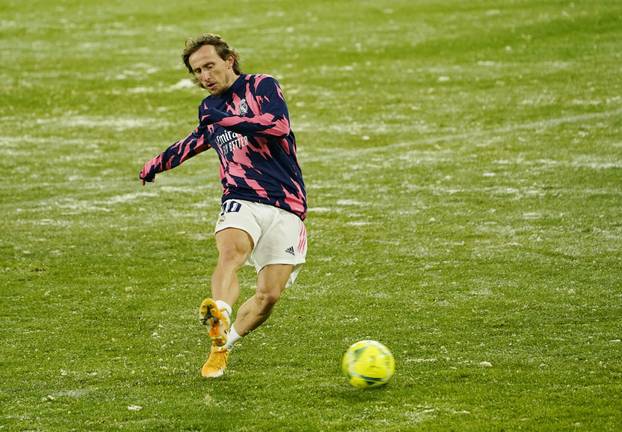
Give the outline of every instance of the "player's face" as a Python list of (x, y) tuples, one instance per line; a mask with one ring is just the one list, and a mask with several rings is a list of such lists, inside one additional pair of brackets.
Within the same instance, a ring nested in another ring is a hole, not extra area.
[(237, 77), (233, 69), (234, 58), (230, 56), (227, 60), (223, 60), (218, 54), (214, 46), (210, 45), (204, 45), (195, 52), (189, 57), (189, 63), (195, 76), (202, 87), (206, 89), (212, 94), (216, 95), (220, 94), (229, 88), (233, 83)]

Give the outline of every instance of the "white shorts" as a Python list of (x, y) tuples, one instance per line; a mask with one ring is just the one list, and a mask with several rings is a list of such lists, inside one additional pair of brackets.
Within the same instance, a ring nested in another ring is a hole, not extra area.
[(272, 264), (288, 264), (295, 265), (287, 285), (291, 286), (294, 282), (306, 257), (307, 247), (307, 238), (305, 225), (297, 215), (274, 206), (237, 199), (224, 201), (215, 229), (215, 233), (228, 228), (236, 228), (247, 232), (253, 240), (253, 249), (246, 263), (255, 267), (258, 274), (263, 267)]

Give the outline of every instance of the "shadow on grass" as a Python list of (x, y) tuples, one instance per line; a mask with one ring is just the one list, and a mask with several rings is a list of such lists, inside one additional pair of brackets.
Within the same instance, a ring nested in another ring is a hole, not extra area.
[(359, 389), (347, 386), (338, 389), (334, 392), (334, 396), (340, 399), (353, 403), (361, 402), (366, 403), (385, 398), (392, 393), (388, 385), (383, 385), (385, 386), (374, 387), (363, 389)]

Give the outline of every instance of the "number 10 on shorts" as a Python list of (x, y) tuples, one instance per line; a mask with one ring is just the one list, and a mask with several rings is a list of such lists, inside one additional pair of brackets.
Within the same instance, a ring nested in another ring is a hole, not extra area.
[(230, 200), (223, 203), (221, 207), (222, 209), (220, 216), (222, 216), (226, 213), (239, 212), (241, 208), (241, 204), (235, 201)]

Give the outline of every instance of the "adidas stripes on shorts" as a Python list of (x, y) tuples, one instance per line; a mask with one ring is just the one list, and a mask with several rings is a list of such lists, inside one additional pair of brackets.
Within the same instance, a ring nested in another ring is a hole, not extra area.
[(247, 232), (253, 240), (253, 249), (246, 263), (255, 267), (257, 274), (264, 267), (271, 264), (290, 264), (295, 266), (287, 286), (293, 284), (305, 259), (307, 250), (307, 238), (305, 225), (297, 215), (274, 206), (237, 199), (224, 201), (215, 229), (215, 233), (228, 228), (236, 228)]

